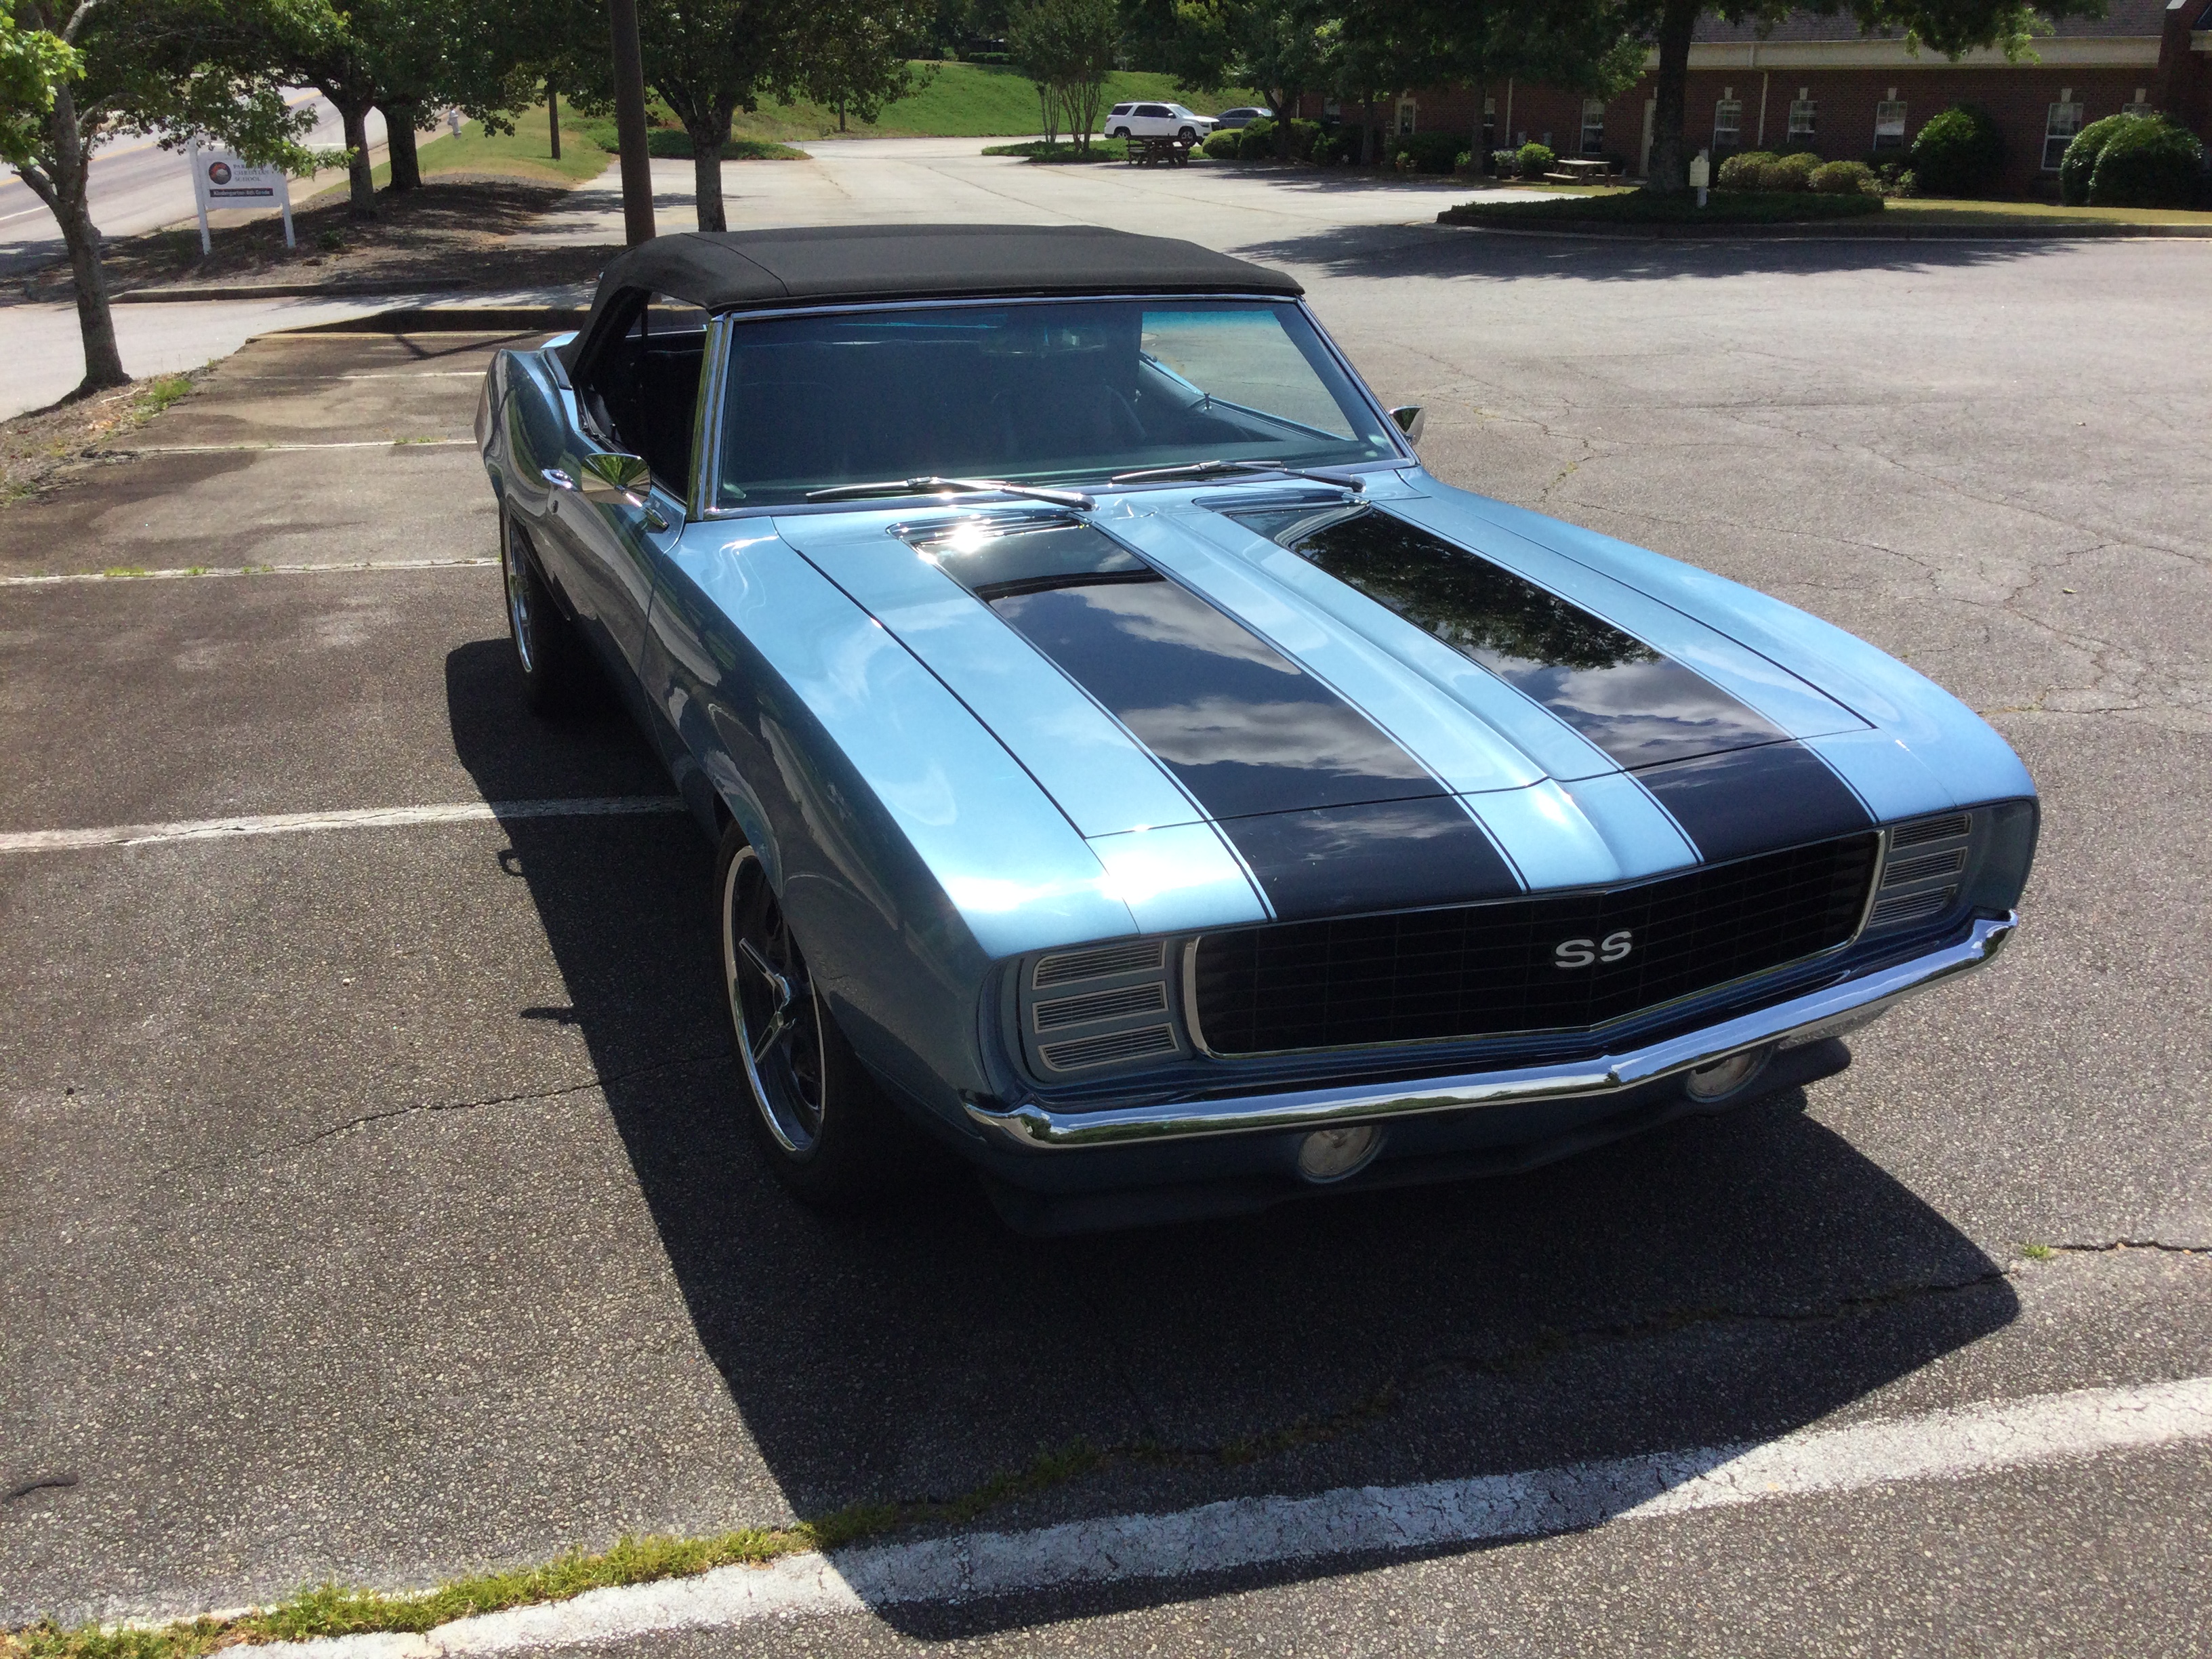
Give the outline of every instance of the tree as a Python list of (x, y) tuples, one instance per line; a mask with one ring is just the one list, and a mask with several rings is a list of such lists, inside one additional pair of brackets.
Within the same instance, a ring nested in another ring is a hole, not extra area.
[(89, 212), (88, 194), (92, 153), (106, 138), (131, 133), (154, 135), (170, 148), (204, 135), (255, 161), (302, 167), (310, 159), (297, 142), (313, 118), (286, 108), (281, 77), (265, 52), (268, 15), (276, 8), (306, 7), (307, 0), (0, 0), (0, 155), (56, 216), (72, 267), (86, 369), (76, 395), (127, 383), (113, 328), (98, 231)]
[(848, 115), (864, 123), (873, 122), (884, 106), (912, 93), (918, 82), (908, 60), (908, 48), (926, 33), (929, 21), (920, 3), (872, 3), (870, 0), (817, 0), (798, 25), (795, 89), (813, 101), (837, 109), (839, 131), (846, 131)]
[(1327, 82), (1332, 44), (1328, 12), (1304, 0), (1174, 0), (1172, 27), (1164, 42), (1170, 69), (1182, 85), (1208, 94), (1231, 87), (1251, 87), (1267, 100), (1274, 118), (1274, 137), (1278, 155), (1289, 154), (1291, 120), (1303, 94)]
[(1809, 10), (1823, 15), (1849, 15), (1865, 33), (1901, 33), (1914, 50), (1929, 46), (1955, 61), (1971, 49), (1996, 47), (2011, 61), (2033, 57), (2033, 40), (2051, 31), (2050, 17), (2103, 15), (2105, 0), (1625, 0), (1624, 15), (1632, 35), (1656, 43), (1658, 53), (1653, 144), (1647, 184), (1655, 191), (1671, 193), (1686, 189), (1686, 100), (1689, 52), (1699, 15), (1709, 14), (1729, 22), (1770, 27), (1794, 11)]
[(1063, 118), (1079, 152), (1087, 154), (1090, 138), (1098, 125), (1106, 77), (1113, 70), (1121, 35), (1120, 15), (1114, 0), (1030, 0), (1012, 10), (1008, 21), (1008, 45), (1015, 64), (1036, 85), (1048, 143), (1056, 140), (1059, 124)]
[(733, 115), (739, 109), (756, 110), (762, 93), (792, 84), (798, 43), (797, 9), (769, 0), (641, 0), (640, 16), (646, 82), (681, 122), (694, 150), (696, 220), (701, 231), (721, 231), (726, 228), (720, 165)]

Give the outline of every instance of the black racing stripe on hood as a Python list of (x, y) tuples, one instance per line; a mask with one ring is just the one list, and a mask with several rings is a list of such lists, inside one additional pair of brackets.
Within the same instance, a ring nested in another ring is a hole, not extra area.
[(1715, 862), (1866, 830), (1875, 821), (1859, 799), (1817, 754), (1793, 739), (1754, 748), (1732, 750), (1645, 769), (1633, 775), (1685, 830), (1705, 860)]
[(1229, 514), (1433, 635), (1522, 692), (1626, 769), (1783, 741), (1789, 735), (1726, 690), (1597, 616), (1473, 551), (1372, 507), (1358, 505)]
[(1388, 608), (1515, 686), (1634, 775), (1672, 815), (1706, 861), (1723, 860), (1863, 830), (1874, 821), (1854, 793), (1818, 756), (1726, 690), (1594, 614), (1473, 551), (1376, 508), (1364, 504), (1230, 514)]
[(964, 543), (949, 535), (923, 544), (938, 564), (1112, 713), (1212, 817), (1244, 860), (1279, 919), (1298, 919), (1518, 894), (1522, 886), (1510, 866), (1446, 787), (1369, 718), (1248, 629), (1089, 525), (1065, 520)]
[(1254, 872), (1279, 920), (1288, 921), (1520, 896), (1522, 885), (1485, 833), (1453, 797), (1442, 796), (1231, 819), (1219, 824)]
[(1069, 522), (999, 536), (963, 551), (948, 541), (929, 548), (941, 567), (1117, 717), (1216, 819), (1442, 795), (1449, 791), (1413, 756), (1336, 693), (1238, 623), (1088, 525)]

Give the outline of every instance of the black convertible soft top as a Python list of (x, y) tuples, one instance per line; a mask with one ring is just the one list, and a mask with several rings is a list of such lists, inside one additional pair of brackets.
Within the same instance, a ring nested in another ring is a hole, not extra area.
[(592, 313), (579, 339), (588, 340), (617, 296), (645, 289), (714, 311), (850, 301), (1127, 293), (1246, 293), (1297, 297), (1304, 292), (1297, 282), (1279, 272), (1183, 241), (1088, 226), (881, 225), (686, 234), (657, 237), (617, 257), (601, 275)]

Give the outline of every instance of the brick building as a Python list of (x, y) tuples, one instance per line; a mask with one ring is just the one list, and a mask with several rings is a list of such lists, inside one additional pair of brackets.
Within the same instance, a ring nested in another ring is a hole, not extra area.
[[(1796, 14), (1762, 36), (1753, 27), (1702, 19), (1690, 53), (1685, 137), (1692, 152), (1710, 146), (1716, 161), (1737, 150), (1811, 148), (1828, 159), (1863, 159), (1906, 149), (1925, 121), (1956, 102), (1977, 103), (1990, 111), (2006, 136), (2008, 191), (2017, 196), (2055, 195), (2057, 162), (2072, 133), (2086, 122), (2126, 110), (2166, 112), (2212, 144), (2212, 0), (2110, 0), (2105, 18), (2066, 20), (2035, 45), (2039, 63), (2009, 64), (1997, 51), (1972, 52), (1955, 64), (1928, 49), (1913, 55), (1900, 35), (1863, 36), (1850, 18)], [(1632, 175), (1645, 172), (1651, 144), (1656, 52), (1643, 81), (1609, 101), (1546, 86), (1510, 82), (1485, 88), (1482, 149), (1542, 142), (1563, 155), (1610, 156)], [(1475, 139), (1475, 91), (1464, 87), (1418, 89), (1373, 106), (1304, 100), (1301, 112), (1367, 121), (1388, 131), (1451, 131)]]

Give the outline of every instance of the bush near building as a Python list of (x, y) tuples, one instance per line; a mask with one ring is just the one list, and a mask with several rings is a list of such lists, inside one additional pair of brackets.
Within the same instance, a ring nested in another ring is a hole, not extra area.
[(2180, 209), (2194, 206), (2204, 187), (2203, 143), (2192, 135), (2161, 117), (2123, 118), (2124, 123), (2106, 143), (2095, 161), (2087, 185), (2087, 202), (2090, 206)]
[(1760, 169), (1758, 188), (1767, 192), (1803, 191), (1811, 189), (1811, 175), (1822, 165), (1818, 155), (1801, 151), (1783, 155)]
[(1446, 131), (1428, 131), (1394, 137), (1389, 142), (1387, 160), (1398, 172), (1449, 175), (1458, 158), (1466, 149), (1466, 140), (1457, 133)]
[(1818, 193), (1843, 195), (1881, 193), (1881, 182), (1874, 169), (1863, 162), (1853, 161), (1837, 161), (1823, 164), (1812, 170), (1808, 180), (1808, 187)]
[(1540, 143), (1532, 143), (1520, 148), (1514, 161), (1521, 177), (1528, 179), (1540, 179), (1556, 166), (1556, 155), (1551, 149)]
[(1927, 196), (1970, 198), (1996, 195), (2004, 167), (2004, 140), (1996, 120), (1987, 111), (1971, 104), (1954, 105), (1930, 119), (1914, 139), (1910, 151), (1919, 190)]
[(2059, 169), (2060, 199), (2064, 205), (2087, 205), (2089, 181), (2096, 162), (2106, 144), (2133, 117), (2122, 113), (2092, 121), (2075, 134), (2063, 154)]

